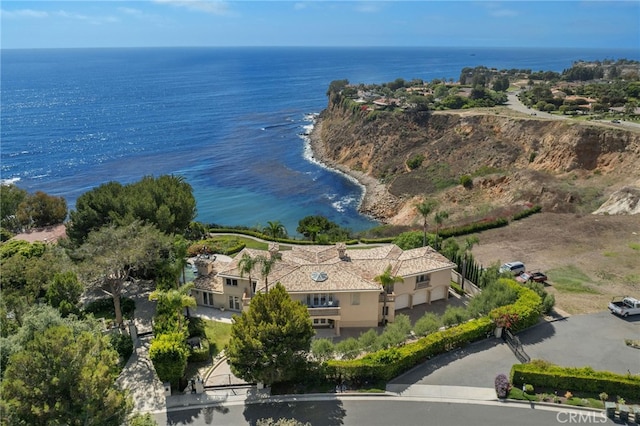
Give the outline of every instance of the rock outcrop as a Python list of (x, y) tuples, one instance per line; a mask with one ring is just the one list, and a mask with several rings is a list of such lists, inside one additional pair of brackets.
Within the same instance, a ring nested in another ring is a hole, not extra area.
[[(361, 111), (348, 106), (346, 102), (330, 100), (329, 107), (320, 115), (321, 125), (317, 128), (323, 147), (323, 157), (334, 164), (340, 164), (345, 169), (370, 176), (385, 184), (390, 195), (381, 203), (366, 203), (366, 212), (388, 222), (408, 211), (408, 205), (423, 197), (437, 198), (445, 208), (449, 206), (461, 215), (474, 215), (480, 206), (502, 207), (520, 203), (542, 204), (544, 210), (560, 212), (591, 212), (614, 191), (640, 179), (640, 132), (603, 124), (569, 120), (551, 120), (517, 115), (494, 109), (490, 111), (422, 112)], [(472, 185), (463, 186), (458, 183), (464, 174), (472, 178)]]

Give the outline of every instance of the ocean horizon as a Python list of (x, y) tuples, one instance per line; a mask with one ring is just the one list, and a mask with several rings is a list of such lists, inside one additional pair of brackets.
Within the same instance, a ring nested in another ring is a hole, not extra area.
[(308, 215), (322, 215), (355, 232), (375, 226), (378, 222), (357, 212), (364, 188), (351, 178), (317, 162), (310, 151), (308, 137), (316, 115), (326, 107), (328, 86), (332, 80), (348, 79), (352, 83), (382, 83), (398, 79), (458, 79), (462, 68), (482, 65), (499, 69), (523, 69), (561, 71), (577, 60), (640, 59), (640, 54), (634, 49), (408, 48), (375, 47), (367, 48), (305, 48), (299, 47), (247, 48), (181, 48), (1, 49), (2, 61), (0, 95), (0, 178), (32, 192), (43, 191), (66, 199), (71, 209), (80, 194), (109, 181), (132, 183), (147, 175), (178, 174), (192, 185), (197, 202), (198, 221), (229, 226), (265, 226), (268, 221), (280, 220), (293, 236), (299, 220)]

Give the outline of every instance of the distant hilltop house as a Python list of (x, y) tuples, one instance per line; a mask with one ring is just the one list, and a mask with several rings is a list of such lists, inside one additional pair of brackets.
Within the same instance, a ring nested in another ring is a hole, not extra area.
[[(456, 265), (429, 246), (405, 251), (393, 244), (366, 249), (347, 250), (343, 242), (332, 246), (295, 246), (290, 250), (280, 250), (278, 243), (271, 243), (268, 251), (245, 248), (231, 261), (218, 259), (214, 256), (198, 258), (195, 262), (198, 273), (192, 293), (199, 305), (239, 311), (248, 309), (252, 296), (258, 292), (266, 292), (265, 284), (271, 287), (280, 282), (292, 297), (307, 306), (315, 327), (331, 327), (338, 336), (342, 327), (376, 327), (385, 318), (392, 323), (397, 310), (448, 298), (452, 270)], [(260, 275), (260, 265), (256, 265), (250, 273), (241, 273), (240, 260), (245, 254), (253, 258), (260, 256), (277, 259), (266, 279)], [(392, 276), (402, 277), (402, 282), (396, 282), (386, 295), (375, 277), (381, 275), (390, 265)], [(383, 317), (386, 298), (386, 312)]]

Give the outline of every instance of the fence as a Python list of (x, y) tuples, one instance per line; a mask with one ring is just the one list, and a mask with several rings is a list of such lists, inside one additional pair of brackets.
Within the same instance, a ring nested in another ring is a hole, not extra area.
[(454, 270), (451, 270), (451, 280), (462, 287), (466, 293), (471, 296), (475, 296), (481, 292), (480, 288), (478, 287), (472, 282), (465, 278), (463, 287), (462, 283), (462, 278), (461, 274)]

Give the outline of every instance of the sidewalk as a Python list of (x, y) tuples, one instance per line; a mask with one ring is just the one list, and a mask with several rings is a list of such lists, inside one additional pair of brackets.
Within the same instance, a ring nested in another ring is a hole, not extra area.
[(150, 344), (150, 337), (143, 337), (134, 348), (134, 352), (116, 381), (116, 385), (124, 389), (128, 390), (134, 404), (133, 408), (133, 412), (162, 412), (166, 411), (166, 401), (164, 393), (164, 386), (157, 376), (154, 368), (148, 356), (148, 352)]
[(421, 397), (435, 399), (443, 399), (450, 400), (455, 399), (471, 401), (494, 401), (497, 399), (495, 389), (493, 388), (459, 386), (437, 385), (428, 385), (414, 384), (409, 386), (402, 384), (388, 384), (386, 388), (387, 393), (391, 393), (396, 396), (409, 397)]

